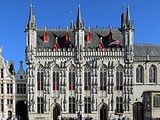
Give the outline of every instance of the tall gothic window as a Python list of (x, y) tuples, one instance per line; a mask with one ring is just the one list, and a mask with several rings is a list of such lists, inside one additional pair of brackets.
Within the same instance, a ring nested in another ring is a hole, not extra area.
[(69, 70), (69, 90), (75, 90), (75, 68), (72, 66)]
[(153, 99), (155, 99), (153, 101), (153, 105), (155, 108), (159, 108), (160, 106), (160, 95), (158, 94), (156, 94)]
[(152, 65), (149, 70), (149, 83), (155, 83), (156, 81), (156, 67), (153, 65)]
[(91, 69), (89, 65), (87, 64), (84, 69), (84, 90), (90, 90), (91, 88)]
[(91, 113), (91, 98), (89, 97), (85, 97), (84, 100), (85, 101), (84, 106), (84, 112), (87, 113)]
[(116, 97), (116, 113), (123, 113), (123, 98), (121, 97)]
[(117, 90), (123, 90), (123, 68), (120, 64), (116, 69), (116, 86)]
[(84, 86), (84, 90), (90, 90), (91, 86), (91, 73), (86, 71), (84, 73), (84, 82), (85, 82)]
[(42, 67), (39, 67), (37, 70), (37, 90), (43, 90), (44, 82), (44, 75)]
[(53, 74), (53, 90), (59, 90), (59, 72), (58, 71), (54, 71)]
[(139, 65), (136, 70), (136, 83), (143, 83), (143, 76), (144, 72), (143, 74), (144, 71), (142, 66), (140, 65)]
[(0, 102), (0, 111), (3, 112), (4, 110), (4, 99), (1, 99)]
[(44, 107), (43, 104), (44, 106), (43, 102), (43, 98), (41, 97), (37, 97), (37, 113), (44, 113)]
[(75, 101), (75, 97), (69, 97), (69, 113), (76, 113), (76, 108), (75, 110), (76, 106), (74, 105), (76, 105)]
[(100, 90), (106, 90), (107, 86), (107, 75), (106, 68), (103, 66), (100, 70)]

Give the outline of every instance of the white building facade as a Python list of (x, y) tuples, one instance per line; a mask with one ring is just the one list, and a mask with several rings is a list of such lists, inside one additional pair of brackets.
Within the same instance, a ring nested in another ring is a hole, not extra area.
[(31, 4), (28, 23), (26, 25), (26, 52), (27, 74), (27, 91), (28, 89), (27, 100), (28, 112), (29, 120), (56, 120), (59, 118), (69, 120), (73, 120), (78, 118), (98, 120), (110, 120), (115, 119), (140, 120), (144, 119), (148, 120), (160, 118), (160, 82), (159, 78), (160, 64), (159, 66), (160, 58), (160, 53), (157, 52), (160, 50), (160, 45), (142, 44), (134, 44), (134, 27), (130, 19), (130, 15), (129, 6), (127, 6), (126, 14), (123, 10), (121, 17), (121, 28), (112, 28), (110, 27), (105, 29), (93, 28), (88, 28), (86, 29), (81, 17), (80, 5), (78, 9), (77, 19), (75, 23), (71, 23), (70, 27), (65, 29), (50, 29), (46, 27), (43, 29), (39, 29), (36, 24), (36, 23)]
[(26, 79), (26, 75), (23, 69), (22, 64), (22, 60), (20, 63), (20, 68), (18, 72), (16, 73), (14, 69), (14, 63), (12, 60), (8, 65), (8, 61), (5, 62), (5, 61), (2, 55), (2, 51), (3, 47), (0, 47), (0, 120), (10, 120), (13, 118), (24, 118), (23, 120), (27, 120), (28, 119), (24, 119), (27, 118), (27, 107), (24, 102), (25, 101), (27, 100), (26, 87), (26, 83), (27, 83)]

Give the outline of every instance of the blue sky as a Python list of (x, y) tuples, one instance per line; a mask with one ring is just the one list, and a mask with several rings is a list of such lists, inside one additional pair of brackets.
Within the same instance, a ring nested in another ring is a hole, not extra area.
[[(86, 27), (90, 27), (93, 28), (97, 26), (100, 28), (105, 28), (109, 26), (116, 28), (120, 27), (120, 18), (122, 11), (122, 6), (124, 3), (124, 8), (126, 11), (126, 7), (129, 3), (130, 7), (131, 19), (133, 21), (135, 28), (135, 34), (134, 39), (135, 43), (147, 43), (160, 44), (160, 9), (159, 4), (160, 6), (160, 0), (81, 0), (80, 3), (81, 7), (82, 17)], [(24, 68), (26, 68), (25, 61), (25, 25), (28, 19), (29, 8), (30, 4), (30, 0), (1, 0), (0, 9), (0, 27), (1, 25), (0, 34), (0, 46), (3, 46), (3, 50), (2, 54), (5, 60), (14, 60), (15, 68), (16, 72), (19, 68), (19, 61), (22, 60), (23, 62)], [(39, 28), (44, 28), (42, 27), (47, 26), (50, 28), (56, 28), (60, 27), (65, 28), (70, 25), (70, 20), (76, 21), (78, 2), (78, 0), (31, 0), (34, 6), (34, 12), (36, 17), (36, 21)]]

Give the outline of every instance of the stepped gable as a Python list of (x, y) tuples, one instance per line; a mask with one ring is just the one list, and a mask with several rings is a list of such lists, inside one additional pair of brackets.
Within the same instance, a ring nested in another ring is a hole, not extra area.
[[(97, 28), (92, 28), (94, 29), (90, 29), (91, 36), (91, 40), (90, 42), (86, 42), (86, 46), (84, 47), (90, 48), (94, 48), (98, 47), (99, 43), (102, 41), (103, 44), (105, 48), (107, 48), (109, 47), (108, 44), (113, 41), (118, 40), (120, 41), (120, 46), (124, 46), (123, 45), (122, 35), (119, 29), (115, 28), (116, 29), (104, 28), (101, 29)], [(60, 47), (60, 48), (64, 48), (68, 47), (68, 45), (65, 39), (65, 35), (67, 31), (66, 29), (48, 29), (45, 31), (45, 29), (38, 29), (37, 32), (37, 47), (44, 47), (53, 48), (53, 46), (56, 41), (56, 37), (57, 37), (57, 41)], [(73, 45), (75, 40), (74, 35), (74, 30), (72, 29), (68, 29), (69, 39), (69, 43), (70, 41)], [(44, 42), (43, 37), (44, 32), (45, 32), (47, 33), (48, 37), (48, 41), (46, 42)], [(112, 36), (112, 40), (110, 41), (108, 40), (108, 36), (110, 32), (111, 31), (113, 35)], [(88, 33), (88, 29), (85, 29), (85, 39), (87, 34)]]
[(148, 54), (150, 56), (160, 56), (160, 51), (159, 53), (160, 49), (160, 45), (156, 44), (134, 44), (134, 56), (146, 56)]

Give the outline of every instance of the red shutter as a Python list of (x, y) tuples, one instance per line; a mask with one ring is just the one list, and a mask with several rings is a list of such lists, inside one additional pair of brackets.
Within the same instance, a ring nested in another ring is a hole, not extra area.
[(48, 41), (48, 34), (45, 32), (44, 31), (43, 38), (44, 42)]
[(66, 41), (69, 41), (69, 34), (70, 33), (66, 32), (65, 37)]
[(87, 35), (87, 42), (90, 42), (91, 40), (91, 36), (90, 31)]
[(56, 43), (55, 42), (54, 47), (56, 50), (57, 51), (59, 47), (58, 43)]
[(104, 48), (103, 43), (99, 43), (99, 49), (102, 50)]

